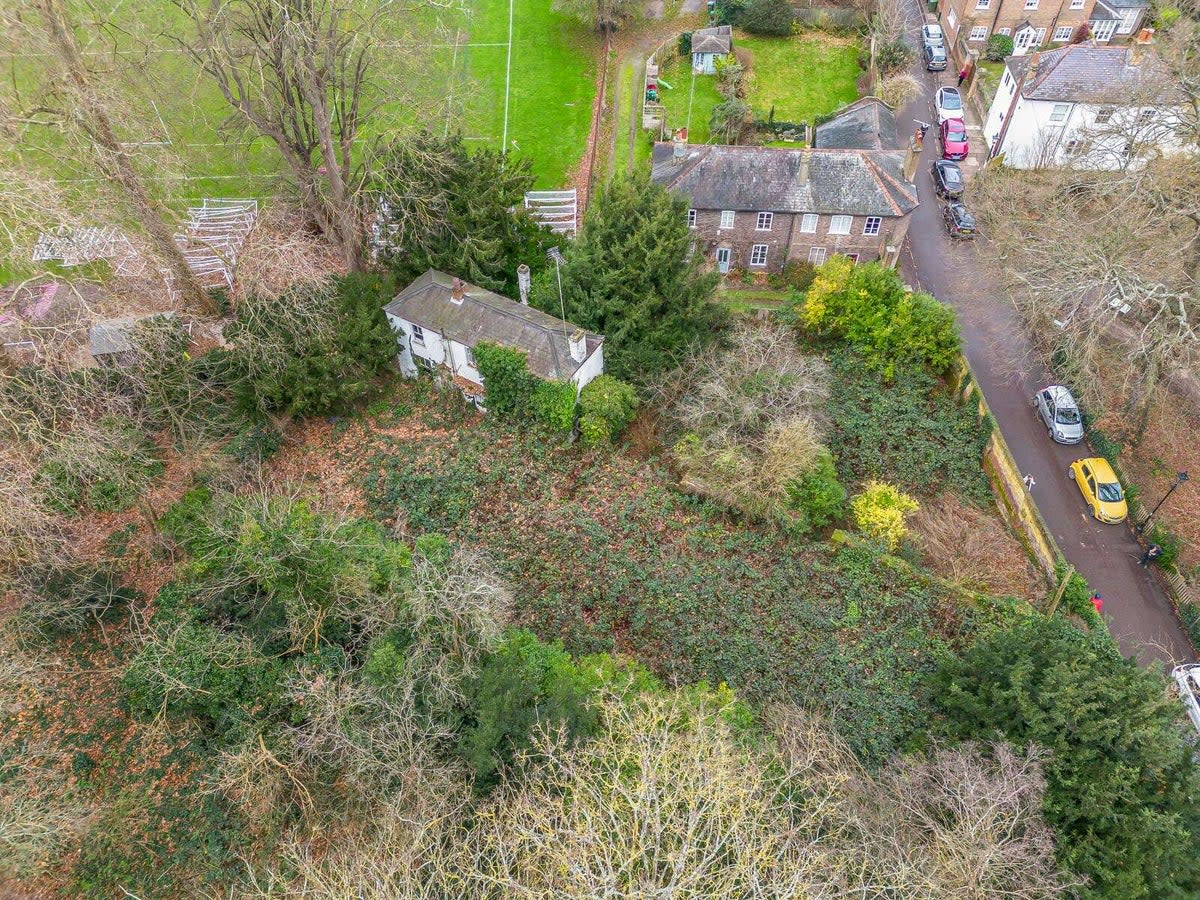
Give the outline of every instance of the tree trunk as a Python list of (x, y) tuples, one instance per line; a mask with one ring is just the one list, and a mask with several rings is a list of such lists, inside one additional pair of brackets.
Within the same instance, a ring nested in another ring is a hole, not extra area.
[(117, 137), (108, 113), (92, 86), (71, 26), (66, 19), (61, 0), (39, 0), (50, 41), (68, 76), (76, 95), (77, 113), (88, 136), (94, 143), (98, 162), (105, 177), (123, 190), (153, 245), (169, 268), (186, 307), (196, 313), (212, 315), (217, 312), (216, 304), (196, 279), (174, 239), (174, 230), (165, 222), (161, 205), (151, 197), (140, 175), (134, 167)]

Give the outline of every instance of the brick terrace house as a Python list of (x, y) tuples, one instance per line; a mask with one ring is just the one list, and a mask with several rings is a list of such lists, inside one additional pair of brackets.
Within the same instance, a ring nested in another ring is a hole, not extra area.
[(1101, 43), (1126, 41), (1138, 32), (1149, 9), (1149, 0), (938, 0), (938, 14), (958, 64), (965, 62), (963, 47), (981, 57), (989, 37), (997, 33), (1013, 37), (1015, 55), (1022, 55), (1046, 44), (1068, 44), (1083, 24), (1089, 24), (1092, 38)]
[(723, 273), (733, 268), (776, 273), (790, 260), (806, 260), (817, 265), (834, 253), (865, 261), (881, 259), (894, 266), (909, 223), (909, 214), (919, 203), (915, 186), (903, 174), (904, 152), (890, 149), (803, 149), (659, 143), (654, 148), (651, 179), (689, 198), (688, 223), (696, 232), (696, 247)]

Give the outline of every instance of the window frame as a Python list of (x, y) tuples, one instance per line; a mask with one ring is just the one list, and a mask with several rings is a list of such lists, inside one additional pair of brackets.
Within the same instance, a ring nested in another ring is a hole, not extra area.
[(1097, 111), (1096, 115), (1094, 120), (1095, 124), (1106, 124), (1110, 122), (1118, 109), (1114, 106), (1101, 106)]
[(731, 229), (735, 227), (736, 219), (736, 210), (721, 210), (719, 229)]
[[(1012, 29), (1007, 27), (998, 29), (996, 33), (1000, 35), (1007, 36), (1011, 36)], [(1007, 75), (1007, 68), (1006, 73)]]
[[(752, 244), (748, 265), (751, 267), (765, 267), (767, 263), (769, 248), (769, 244)], [(761, 261), (756, 261), (756, 257), (761, 257)]]
[(861, 255), (859, 252), (851, 252), (844, 255), (853, 263), (857, 265), (860, 261)]
[(1070, 10), (1080, 10), (1084, 8), (1085, 4), (1085, 0), (1071, 0), (1069, 7)]
[(825, 247), (814, 247), (809, 248), (808, 260), (810, 264), (817, 265), (823, 264), (827, 258), (827, 251)]
[[(1051, 108), (1050, 115), (1047, 121), (1049, 125), (1064, 125), (1070, 115), (1071, 107), (1071, 103), (1054, 103)], [(1062, 112), (1061, 117), (1056, 118), (1061, 110)]]
[(474, 369), (478, 368), (472, 348), (463, 344), (464, 348), (464, 360), (466, 365)]
[[(804, 213), (801, 218), (800, 233), (808, 233), (813, 234), (817, 233), (819, 226), (819, 214)], [(811, 223), (811, 227), (806, 227)]]
[(979, 42), (986, 41), (988, 37), (986, 25), (976, 25), (972, 27), (968, 37), (968, 42)]
[(1055, 30), (1052, 36), (1052, 40), (1055, 42), (1066, 42), (1070, 40), (1073, 34), (1073, 27), (1068, 25), (1066, 26), (1056, 26)]
[(694, 208), (689, 208), (687, 214), (687, 222), (689, 228), (697, 228), (697, 210)]
[(761, 211), (757, 213), (755, 230), (761, 232), (770, 232), (773, 227), (773, 212), (767, 211)]
[(991, 4), (991, 0), (977, 0), (976, 7), (974, 7), (978, 10), (985, 10), (989, 9)]
[[(1139, 6), (1120, 10), (1118, 22), (1115, 33), (1122, 35), (1126, 35), (1134, 33), (1143, 9)], [(1130, 24), (1126, 28), (1126, 21), (1131, 14), (1133, 16), (1129, 20)]]
[(882, 223), (882, 216), (867, 216), (865, 219), (862, 234), (865, 236), (877, 236), (881, 233)]
[[(836, 214), (831, 216), (827, 234), (832, 235), (850, 235), (853, 225), (853, 215)], [(836, 226), (844, 222), (844, 230), (838, 230)]]
[(1031, 46), (1040, 47), (1045, 41), (1047, 30), (1045, 27), (1036, 29), (1034, 39), (1034, 44)]
[(415, 343), (425, 347), (424, 332), (422, 327), (414, 323), (410, 323), (410, 340)]

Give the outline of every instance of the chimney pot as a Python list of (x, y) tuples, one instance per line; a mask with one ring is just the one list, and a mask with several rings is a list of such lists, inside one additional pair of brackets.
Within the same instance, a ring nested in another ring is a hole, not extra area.
[(451, 298), (454, 303), (462, 303), (465, 293), (465, 286), (463, 281), (459, 278), (455, 277), (452, 282), (451, 289)]
[(517, 268), (517, 276), (521, 305), (528, 305), (528, 297), (531, 281), (530, 267), (526, 264), (522, 263)]

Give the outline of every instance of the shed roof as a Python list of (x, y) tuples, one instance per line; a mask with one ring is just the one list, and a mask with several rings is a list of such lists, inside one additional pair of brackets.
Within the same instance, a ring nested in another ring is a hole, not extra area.
[(652, 180), (689, 197), (694, 208), (899, 217), (911, 211), (918, 203), (915, 185), (905, 179), (902, 168), (904, 154), (898, 151), (770, 148), (717, 145), (684, 145), (678, 158), (671, 143), (656, 143), (653, 153)]
[(1027, 76), (1020, 92), (1025, 99), (1062, 102), (1120, 103), (1144, 92), (1157, 102), (1177, 102), (1180, 98), (1161, 63), (1154, 54), (1142, 48), (1102, 45), (1090, 41), (1045, 52), (1009, 57), (1005, 63), (1016, 79)]
[(709, 28), (699, 29), (693, 32), (691, 48), (693, 53), (705, 53), (726, 54), (730, 52), (732, 44), (732, 30), (730, 25), (723, 25)]
[[(544, 379), (569, 380), (581, 366), (570, 354), (569, 337), (580, 329), (568, 322), (474, 285), (464, 284), (464, 298), (460, 304), (451, 299), (454, 277), (431, 268), (397, 294), (384, 308), (387, 313), (470, 347), (481, 341), (487, 341), (526, 352), (528, 371)], [(586, 361), (603, 341), (602, 335), (586, 333)]]
[(174, 312), (164, 312), (145, 315), (120, 317), (99, 321), (90, 328), (88, 334), (89, 351), (94, 357), (130, 351), (133, 347), (130, 337), (135, 326), (140, 322), (156, 319), (172, 322), (176, 322), (178, 318)]
[(826, 122), (816, 127), (814, 146), (819, 149), (903, 150), (903, 146), (897, 133), (896, 120), (892, 109), (880, 99), (873, 97), (864, 97), (844, 107)]

